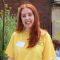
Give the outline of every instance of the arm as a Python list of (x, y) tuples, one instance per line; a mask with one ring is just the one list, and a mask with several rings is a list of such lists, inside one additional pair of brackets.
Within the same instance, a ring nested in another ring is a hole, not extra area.
[(44, 37), (44, 41), (45, 41), (44, 45), (43, 56), (43, 60), (55, 60), (56, 56), (54, 48), (51, 37), (50, 36), (47, 32)]
[[(9, 60), (13, 60), (14, 57), (14, 34), (12, 34), (11, 38), (7, 47), (5, 51), (6, 55), (7, 53), (8, 59)], [(13, 58), (11, 58), (12, 56)]]

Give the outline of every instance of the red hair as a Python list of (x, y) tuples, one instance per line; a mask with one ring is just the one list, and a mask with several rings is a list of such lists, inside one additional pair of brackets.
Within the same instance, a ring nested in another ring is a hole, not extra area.
[(18, 19), (17, 24), (16, 31), (21, 32), (24, 30), (24, 26), (21, 19), (21, 13), (22, 9), (27, 8), (31, 9), (34, 15), (34, 23), (32, 27), (31, 28), (29, 35), (29, 43), (28, 47), (34, 47), (37, 43), (38, 42), (40, 37), (40, 33), (39, 26), (40, 26), (39, 22), (39, 18), (38, 13), (35, 7), (31, 4), (23, 4), (19, 7), (18, 12)]

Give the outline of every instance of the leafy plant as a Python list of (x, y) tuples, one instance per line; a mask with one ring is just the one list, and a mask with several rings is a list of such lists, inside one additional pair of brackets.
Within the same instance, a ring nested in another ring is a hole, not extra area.
[[(3, 20), (3, 18), (2, 17), (0, 18), (0, 60), (2, 59), (2, 60), (7, 60), (7, 55), (4, 52), (8, 44), (11, 36), (11, 35), (15, 29), (15, 26), (16, 26), (16, 21), (15, 21), (15, 18), (13, 18), (14, 16), (12, 16), (10, 15), (10, 10), (7, 9), (7, 7), (5, 7), (5, 15), (4, 15), (5, 19)], [(3, 41), (3, 35), (4, 35), (4, 41)], [(4, 30), (3, 30), (3, 25), (4, 25)], [(1, 49), (4, 48), (4, 50)], [(5, 23), (3, 24), (3, 22)], [(3, 32), (4, 31), (4, 33)], [(5, 46), (3, 47), (3, 46)], [(3, 42), (4, 42), (4, 43)]]
[(0, 17), (0, 60), (1, 60), (2, 56), (2, 40), (3, 38), (2, 36), (3, 32), (2, 34), (3, 28), (3, 23), (1, 15)]

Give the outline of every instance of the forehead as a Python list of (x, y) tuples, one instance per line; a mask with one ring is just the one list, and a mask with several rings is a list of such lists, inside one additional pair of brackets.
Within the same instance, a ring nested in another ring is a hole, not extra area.
[(29, 13), (33, 13), (31, 9), (29, 8), (23, 8), (21, 14)]

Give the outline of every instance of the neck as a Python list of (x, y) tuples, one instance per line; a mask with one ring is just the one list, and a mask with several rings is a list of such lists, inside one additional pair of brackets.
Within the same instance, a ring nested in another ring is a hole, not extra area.
[(29, 32), (31, 30), (29, 29), (25, 29), (26, 32)]
[(29, 32), (31, 30), (28, 28), (23, 29), (27, 32)]

